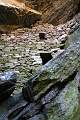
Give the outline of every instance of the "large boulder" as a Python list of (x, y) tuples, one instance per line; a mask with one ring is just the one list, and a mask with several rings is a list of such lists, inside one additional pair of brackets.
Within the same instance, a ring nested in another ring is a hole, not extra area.
[(16, 74), (13, 72), (3, 72), (5, 73), (1, 73), (0, 76), (0, 101), (2, 101), (9, 97), (14, 90), (15, 86), (15, 85), (17, 78)]
[[(68, 48), (64, 49), (66, 50), (64, 51), (54, 59), (55, 58), (53, 58), (39, 70), (36, 72), (34, 76), (32, 76), (32, 77), (25, 85), (23, 89), (23, 94), (24, 92), (23, 96), (26, 92), (27, 93), (26, 96), (27, 94), (29, 99), (30, 98), (30, 94), (32, 97), (32, 95), (33, 94), (35, 99), (40, 99), (40, 97), (44, 95), (48, 90), (56, 84), (58, 83), (61, 84), (63, 83), (64, 84), (63, 82), (67, 82), (68, 79), (68, 81), (70, 80), (75, 76), (77, 71), (78, 71), (80, 64), (80, 26), (77, 31), (73, 33), (69, 39), (70, 40), (70, 44)], [(31, 90), (32, 92), (32, 94), (31, 93)], [(32, 90), (30, 89), (32, 88)], [(27, 96), (26, 97), (27, 99)]]

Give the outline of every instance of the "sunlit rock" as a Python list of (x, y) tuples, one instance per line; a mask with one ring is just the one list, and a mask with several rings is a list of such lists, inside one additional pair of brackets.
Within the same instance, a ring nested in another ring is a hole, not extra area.
[(6, 73), (1, 73), (0, 76), (0, 101), (4, 100), (9, 97), (14, 90), (15, 86), (15, 85), (17, 78), (16, 74), (13, 72), (4, 72)]
[(4, 1), (0, 0), (0, 25), (13, 25), (22, 26), (31, 27), (32, 24), (36, 23), (36, 21), (40, 20), (41, 16), (41, 13), (37, 11), (32, 9), (28, 4), (29, 3), (27, 3), (23, 1), (19, 2), (21, 1), (13, 0), (14, 1), (9, 0), (5, 1), (7, 0)]

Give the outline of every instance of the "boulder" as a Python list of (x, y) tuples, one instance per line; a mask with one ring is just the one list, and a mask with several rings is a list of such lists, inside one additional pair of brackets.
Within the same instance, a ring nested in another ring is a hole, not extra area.
[(80, 106), (78, 96), (78, 90), (76, 85), (76, 81), (74, 80), (70, 82), (68, 83), (70, 84), (66, 85), (66, 87), (60, 92), (61, 93), (57, 95), (52, 101), (45, 105), (45, 108), (47, 112), (48, 120), (80, 120)]
[(15, 89), (15, 85), (17, 78), (16, 74), (13, 72), (3, 72), (5, 73), (1, 73), (0, 76), (0, 101), (4, 100), (9, 97), (14, 90)]

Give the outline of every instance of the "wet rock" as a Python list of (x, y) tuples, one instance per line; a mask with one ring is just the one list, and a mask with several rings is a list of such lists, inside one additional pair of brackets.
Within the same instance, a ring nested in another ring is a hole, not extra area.
[(0, 76), (0, 101), (4, 100), (9, 97), (14, 90), (15, 86), (15, 85), (17, 78), (16, 74), (13, 72), (3, 72), (5, 73), (1, 73)]

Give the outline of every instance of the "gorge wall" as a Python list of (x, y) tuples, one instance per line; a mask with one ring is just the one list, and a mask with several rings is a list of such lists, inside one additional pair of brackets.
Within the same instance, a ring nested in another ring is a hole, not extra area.
[(0, 0), (0, 25), (18, 25), (22, 27), (24, 26), (25, 27), (30, 27), (38, 21), (40, 21), (42, 23), (47, 23), (51, 24), (56, 25), (62, 24), (68, 21), (78, 12), (79, 12), (80, 8), (79, 9), (80, 4), (80, 0), (12, 0), (14, 1), (8, 0)]
[(80, 3), (80, 0), (28, 0), (31, 1), (34, 7), (34, 9), (38, 10), (38, 11), (42, 12), (42, 21), (45, 23), (50, 23), (54, 25), (62, 24), (69, 20), (78, 12)]

